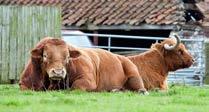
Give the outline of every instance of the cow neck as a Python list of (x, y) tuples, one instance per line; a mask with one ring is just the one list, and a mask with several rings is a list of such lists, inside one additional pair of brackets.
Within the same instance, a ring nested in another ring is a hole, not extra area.
[(99, 68), (96, 63), (94, 59), (90, 58), (93, 63), (94, 69), (95, 67), (94, 77), (96, 80), (96, 84), (99, 85), (99, 76), (100, 78), (99, 74), (100, 76), (99, 72)]
[(31, 79), (29, 79), (31, 82), (33, 90), (40, 90), (44, 89), (44, 85), (45, 87), (44, 82), (44, 75), (42, 73), (42, 67), (36, 64), (39, 64), (37, 63), (32, 63), (32, 66), (34, 71), (32, 73), (31, 77), (28, 77)]
[[(167, 74), (169, 70), (168, 65), (166, 63), (165, 57), (163, 56), (162, 52), (159, 51), (158, 49), (153, 49), (153, 52), (156, 52), (158, 54), (155, 57), (158, 57), (158, 59), (155, 59), (158, 60), (160, 64), (164, 67), (162, 68), (162, 72), (164, 72), (164, 73), (161, 73), (161, 75), (163, 75), (163, 76), (167, 76), (168, 74)], [(160, 58), (160, 59), (159, 59)]]
[(73, 82), (76, 78), (76, 68), (74, 64), (73, 65), (73, 60), (70, 60), (68, 64), (67, 65), (67, 75), (66, 84), (67, 82), (69, 86), (71, 86)]
[[(140, 63), (149, 63), (145, 65), (147, 66), (145, 67), (151, 67), (152, 69), (153, 65), (156, 65), (156, 67), (163, 66), (159, 68), (161, 69), (157, 69), (159, 70), (155, 72), (158, 72), (160, 75), (165, 76), (166, 76), (168, 72), (168, 66), (166, 64), (165, 59), (161, 52), (157, 49), (154, 48), (150, 49), (151, 50), (145, 52), (138, 55), (133, 56), (129, 56), (130, 59), (133, 60), (133, 61), (137, 66), (139, 62)], [(139, 64), (140, 65), (142, 64)]]
[(50, 85), (50, 83), (48, 75), (46, 71), (45, 72), (42, 65), (41, 69), (43, 69), (41, 71), (42, 75), (40, 76), (42, 80), (41, 82), (44, 90), (47, 90), (49, 85)]

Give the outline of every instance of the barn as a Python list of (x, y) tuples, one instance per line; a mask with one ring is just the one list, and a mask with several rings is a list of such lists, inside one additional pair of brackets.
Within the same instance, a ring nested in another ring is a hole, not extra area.
[[(186, 30), (194, 30), (198, 27), (194, 24), (204, 19), (201, 11), (197, 7), (200, 3), (199, 1), (189, 0), (142, 0), (80, 0), (26, 0), (14, 0), (12, 1), (8, 0), (4, 0), (0, 2), (1, 5), (38, 6), (56, 6), (61, 7), (62, 26), (62, 30), (79, 30), (87, 33), (100, 34), (110, 34), (131, 35), (142, 36), (165, 37), (169, 36), (171, 30), (178, 30), (180, 27)], [(94, 44), (101, 44), (102, 46), (104, 40), (94, 37), (92, 40)], [(146, 44), (150, 42), (143, 43), (148, 47), (150, 44)], [(115, 44), (124, 44), (122, 43), (116, 42)]]

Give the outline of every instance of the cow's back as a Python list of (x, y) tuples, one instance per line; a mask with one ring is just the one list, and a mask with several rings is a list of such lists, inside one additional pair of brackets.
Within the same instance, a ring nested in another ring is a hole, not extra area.
[(120, 60), (119, 58), (118, 60), (118, 56), (110, 52), (100, 49), (83, 49), (83, 50), (91, 59), (92, 63), (94, 66), (94, 70), (96, 74), (96, 78), (97, 88), (98, 91), (105, 90), (111, 90), (115, 88), (122, 88), (123, 84), (124, 85), (126, 78), (124, 72), (123, 67)]

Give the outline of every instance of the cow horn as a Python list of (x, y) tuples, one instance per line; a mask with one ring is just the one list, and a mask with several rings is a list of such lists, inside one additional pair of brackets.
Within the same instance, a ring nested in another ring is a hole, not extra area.
[(174, 36), (176, 40), (176, 44), (171, 46), (172, 45), (164, 44), (164, 48), (167, 50), (172, 50), (176, 48), (177, 48), (181, 41), (178, 35), (176, 34), (174, 34)]

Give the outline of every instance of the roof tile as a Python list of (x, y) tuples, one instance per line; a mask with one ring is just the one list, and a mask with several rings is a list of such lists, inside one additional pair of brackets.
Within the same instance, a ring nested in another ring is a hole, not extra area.
[(0, 0), (0, 4), (7, 5), (42, 5), (47, 6), (51, 5), (52, 6), (61, 5), (62, 9), (62, 17), (63, 21), (62, 24), (66, 26), (77, 26), (77, 27), (88, 24), (101, 25), (118, 25), (122, 24), (139, 25), (144, 22), (150, 24), (173, 24), (182, 23), (185, 21), (184, 16), (183, 6), (181, 0)]

